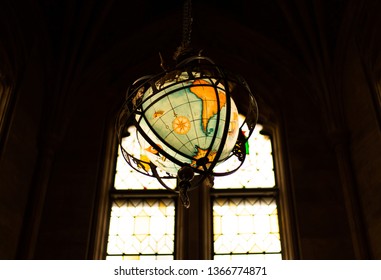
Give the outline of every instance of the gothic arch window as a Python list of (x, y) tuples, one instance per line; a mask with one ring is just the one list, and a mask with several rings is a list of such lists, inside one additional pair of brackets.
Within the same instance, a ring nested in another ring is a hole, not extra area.
[[(118, 151), (113, 186), (110, 193), (110, 211), (107, 241), (105, 245), (106, 249), (106, 259), (276, 259), (289, 258), (284, 249), (280, 212), (279, 183), (274, 162), (274, 153), (272, 135), (263, 130), (263, 126), (258, 124), (249, 142), (247, 159), (241, 169), (229, 176), (215, 178), (213, 188), (205, 190), (195, 190), (201, 193), (191, 200), (196, 201), (195, 205), (191, 205), (191, 212), (183, 208), (176, 195), (162, 188), (155, 178), (148, 177), (132, 170)], [(131, 141), (127, 136), (124, 141)], [(132, 142), (128, 145), (138, 145)]]
[(213, 253), (214, 259), (281, 259), (282, 255), (279, 226), (278, 207), (278, 193), (274, 169), (273, 151), (270, 135), (263, 132), (263, 126), (259, 124), (249, 140), (247, 150), (247, 157), (243, 165), (239, 170), (228, 177), (216, 178), (214, 187), (211, 192), (213, 213)]
[[(174, 259), (175, 230), (176, 196), (163, 189), (156, 179), (139, 173), (130, 167), (124, 159), (118, 147), (117, 163), (115, 171), (114, 184), (111, 193), (111, 211), (109, 227), (107, 251), (107, 259), (120, 258), (129, 260), (146, 259)], [(138, 152), (140, 148), (135, 138), (129, 137), (125, 137), (122, 141), (126, 141), (125, 145), (132, 146)], [(135, 133), (130, 130), (131, 135)]]

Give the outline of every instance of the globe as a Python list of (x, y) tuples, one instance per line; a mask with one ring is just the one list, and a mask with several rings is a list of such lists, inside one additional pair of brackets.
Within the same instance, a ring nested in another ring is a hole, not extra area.
[[(186, 72), (182, 72), (175, 79), (156, 85), (154, 90), (151, 86), (143, 93), (141, 107), (141, 114), (136, 114), (136, 120), (146, 136), (138, 133), (137, 135), (141, 148), (141, 159), (149, 160), (160, 169), (170, 174), (176, 174), (182, 165), (188, 165), (198, 170), (202, 170), (214, 161), (218, 163), (223, 162), (231, 153), (236, 143), (239, 131), (238, 110), (233, 100), (229, 96), (231, 105), (230, 116), (227, 115), (227, 99), (225, 87), (222, 83), (213, 78), (203, 77), (196, 73), (190, 75)], [(176, 159), (181, 164), (170, 161), (166, 154)], [(220, 145), (224, 145), (220, 156), (216, 158)], [(228, 128), (226, 139), (223, 135), (225, 124)], [(200, 165), (200, 159), (204, 160), (204, 164)]]

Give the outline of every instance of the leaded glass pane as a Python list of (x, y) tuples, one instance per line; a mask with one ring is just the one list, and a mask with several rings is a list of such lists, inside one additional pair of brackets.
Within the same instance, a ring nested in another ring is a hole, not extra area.
[(125, 259), (173, 259), (174, 250), (175, 208), (175, 204), (173, 199), (161, 199), (133, 199), (129, 200), (123, 199), (114, 200), (112, 207), (110, 222), (108, 245), (107, 251), (109, 259), (115, 256)]
[[(258, 123), (255, 129), (248, 141), (249, 151), (241, 168), (231, 175), (222, 177), (215, 177), (214, 182), (214, 189), (245, 188), (271, 188), (275, 186), (275, 180), (273, 160), (271, 140), (269, 136), (260, 134), (260, 131), (264, 128)], [(238, 160), (235, 156), (235, 164), (233, 164), (229, 161), (221, 164), (215, 168), (218, 172), (218, 169), (225, 170), (224, 165), (238, 166)]]
[(246, 261), (248, 260), (257, 261), (282, 260), (282, 256), (281, 253), (268, 253), (264, 254), (232, 254), (220, 255), (216, 255), (214, 256), (214, 260), (221, 260), (225, 261), (232, 260), (241, 260)]
[(173, 255), (108, 255), (106, 258), (106, 260), (173, 260)]
[[(118, 147), (118, 154), (117, 158), (116, 171), (114, 183), (114, 188), (117, 190), (135, 190), (158, 189), (164, 189), (164, 187), (159, 183), (157, 179), (140, 173), (135, 170), (127, 163), (122, 154), (119, 145)], [(122, 139), (123, 147), (128, 147), (133, 156), (139, 158), (141, 148), (138, 142), (136, 137), (126, 137)], [(175, 180), (162, 179), (170, 187), (174, 188)], [(136, 127), (130, 127), (128, 131), (133, 136), (136, 132)]]
[[(246, 198), (216, 198), (213, 202), (213, 220), (214, 254), (228, 255), (231, 259), (230, 255), (237, 254), (236, 258), (244, 254), (262, 254), (275, 253), (280, 254), (281, 248), (278, 222), (277, 205), (274, 197), (250, 197)], [(250, 258), (256, 258), (261, 256), (250, 256)], [(219, 258), (223, 258), (221, 255)]]

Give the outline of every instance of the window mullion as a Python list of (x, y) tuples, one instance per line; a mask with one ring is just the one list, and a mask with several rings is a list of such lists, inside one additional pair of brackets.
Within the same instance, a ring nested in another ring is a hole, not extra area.
[(135, 198), (169, 198), (173, 199), (177, 197), (178, 196), (176, 193), (172, 193), (165, 190), (148, 190), (144, 191), (124, 190), (113, 190), (109, 193), (112, 199), (123, 198), (128, 198), (126, 199)]
[(191, 207), (187, 209), (183, 207), (180, 202), (176, 214), (177, 218), (176, 225), (177, 223), (176, 234), (176, 259), (188, 260), (191, 259), (207, 260), (212, 258), (212, 245), (210, 241), (212, 240), (212, 215), (210, 201), (210, 188), (202, 186), (193, 190), (188, 193), (191, 201), (192, 201)]
[(234, 197), (261, 196), (272, 196), (277, 197), (279, 193), (279, 189), (275, 187), (273, 188), (263, 188), (243, 189), (214, 189), (210, 192), (212, 197), (218, 197), (222, 196), (227, 197), (225, 196)]

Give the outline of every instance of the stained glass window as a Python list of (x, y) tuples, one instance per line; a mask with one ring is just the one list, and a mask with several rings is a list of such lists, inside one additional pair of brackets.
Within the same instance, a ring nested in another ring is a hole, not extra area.
[[(223, 177), (216, 177), (214, 187), (215, 189), (248, 188), (271, 188), (275, 186), (275, 181), (273, 160), (271, 139), (268, 135), (264, 135), (260, 133), (262, 129), (262, 125), (258, 124), (255, 129), (248, 142), (248, 153), (244, 162), (239, 170), (231, 175)], [(222, 164), (215, 169), (221, 168), (224, 171), (224, 164), (231, 164), (228, 162)], [(232, 166), (236, 166), (238, 164), (232, 164)], [(234, 160), (238, 162), (238, 159)]]
[(109, 233), (108, 247), (107, 249), (108, 259), (116, 258), (121, 259), (173, 259), (174, 249), (174, 230), (175, 202), (171, 199), (120, 199), (114, 201), (112, 206)]
[[(274, 198), (268, 197), (249, 197), (247, 198), (215, 198), (213, 204), (214, 251), (216, 256), (215, 259), (227, 258), (231, 259), (242, 258), (281, 258), (281, 248), (278, 223), (277, 206)], [(272, 256), (265, 256), (270, 253)]]
[[(213, 229), (214, 259), (282, 259), (276, 196), (277, 195), (274, 168), (271, 139), (268, 135), (261, 133), (263, 126), (258, 124), (248, 142), (248, 153), (245, 161), (241, 168), (230, 176), (225, 177), (215, 178), (214, 190), (213, 209)], [(230, 197), (223, 189), (235, 189), (234, 197)], [(255, 192), (256, 189), (261, 189), (261, 192)]]
[[(210, 212), (206, 211), (203, 215), (212, 215), (212, 237), (210, 241), (213, 245), (214, 250), (211, 257), (216, 260), (223, 259), (239, 259), (270, 260), (282, 258), (278, 213), (277, 197), (278, 193), (275, 177), (271, 138), (261, 132), (262, 126), (258, 124), (248, 142), (249, 151), (244, 164), (238, 171), (228, 176), (214, 178), (214, 186), (211, 190), (212, 208)], [(175, 254), (175, 216), (177, 211), (175, 201), (177, 197), (163, 188), (155, 178), (143, 175), (133, 169), (127, 164), (119, 150), (117, 158), (113, 191), (107, 252), (107, 259), (143, 260), (148, 259), (175, 259)], [(140, 145), (132, 141), (133, 137), (126, 137), (123, 141), (135, 151), (136, 158), (140, 153)], [(176, 244), (187, 244), (191, 241), (186, 239), (190, 236), (176, 231), (183, 239)], [(129, 133), (136, 133), (131, 128)], [(179, 231), (184, 227), (178, 226)], [(167, 184), (174, 184), (173, 180)]]
[[(125, 160), (118, 146), (118, 151), (114, 188), (117, 190), (144, 190), (163, 189), (162, 185), (154, 178), (144, 175), (138, 172), (131, 167)], [(136, 137), (126, 137), (122, 139), (124, 147), (129, 147), (129, 151), (136, 151), (135, 153), (131, 153), (134, 157), (139, 158), (140, 150), (141, 149)], [(174, 180), (168, 180), (162, 179), (168, 186), (173, 187), (174, 183)], [(129, 127), (129, 134), (136, 134), (136, 127)]]
[[(157, 259), (174, 259), (175, 221), (175, 200), (165, 195), (165, 199), (157, 193), (150, 195), (150, 191), (157, 190), (163, 190), (162, 186), (155, 178), (144, 175), (133, 169), (125, 160), (119, 148), (118, 150), (114, 181), (113, 196), (114, 197), (111, 208), (109, 231), (107, 250), (107, 259), (142, 260)], [(139, 144), (134, 137), (125, 137), (123, 140), (125, 145), (135, 152), (133, 156), (138, 157), (140, 153), (140, 148)], [(129, 134), (137, 133), (134, 127), (129, 127)], [(134, 195), (142, 198), (130, 198)], [(139, 194), (145, 194), (140, 197)]]

